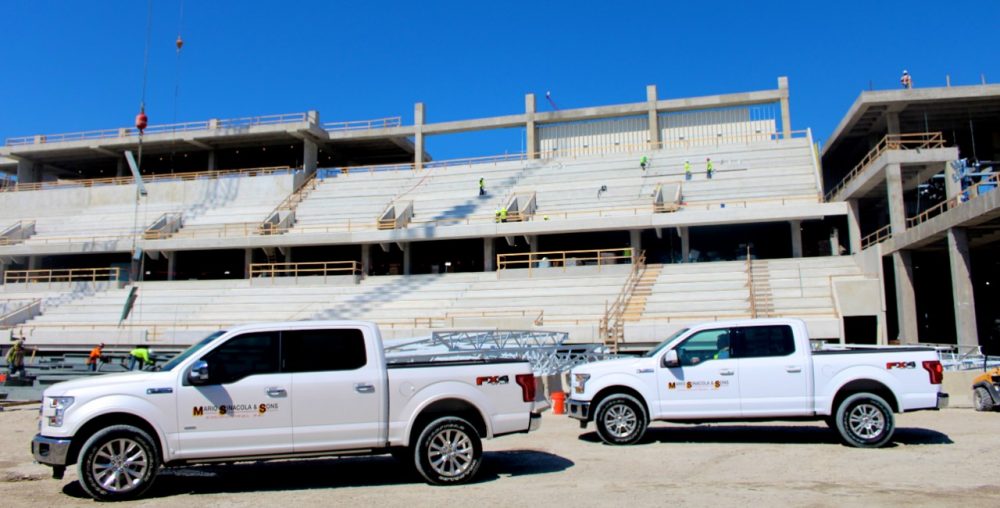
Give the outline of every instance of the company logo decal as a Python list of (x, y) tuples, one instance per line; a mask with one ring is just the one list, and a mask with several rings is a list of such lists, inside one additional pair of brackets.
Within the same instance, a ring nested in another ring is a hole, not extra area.
[(898, 369), (915, 369), (917, 364), (913, 361), (909, 362), (887, 362), (886, 367), (887, 370)]
[[(683, 383), (682, 386), (684, 390), (696, 391), (703, 390), (715, 390), (729, 386), (729, 380), (715, 380), (713, 381), (688, 381)], [(668, 390), (676, 390), (678, 387), (676, 382), (668, 382), (667, 385)]]
[(505, 375), (503, 376), (485, 376), (477, 377), (476, 381), (476, 385), (480, 386), (484, 384), (493, 385), (503, 385), (509, 383), (509, 376)]
[(261, 403), (257, 404), (227, 404), (216, 406), (193, 406), (192, 413), (192, 417), (203, 417), (208, 419), (228, 417), (243, 418), (259, 417), (264, 415), (270, 411), (276, 411), (280, 408), (278, 403)]

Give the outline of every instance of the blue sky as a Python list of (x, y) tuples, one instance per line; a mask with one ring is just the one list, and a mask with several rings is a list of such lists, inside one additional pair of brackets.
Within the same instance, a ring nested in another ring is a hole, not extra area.
[[(523, 112), (524, 93), (535, 92), (541, 111), (549, 108), (543, 97), (549, 89), (559, 107), (566, 108), (644, 101), (646, 84), (657, 84), (661, 99), (775, 88), (779, 74), (790, 78), (793, 128), (812, 127), (817, 140), (825, 141), (860, 90), (896, 88), (901, 69), (909, 69), (917, 86), (943, 86), (948, 73), (953, 85), (978, 84), (982, 72), (990, 83), (1000, 82), (996, 35), (1000, 1), (970, 1), (706, 2), (484, 2), (184, 1), (181, 20), (181, 0), (154, 0), (147, 103), (150, 124), (304, 111), (318, 108), (324, 122), (396, 116), (411, 124), (414, 102), (425, 102), (429, 122)], [(147, 12), (145, 0), (76, 1), (5, 1), (0, 46), (5, 48), (0, 83), (0, 137), (130, 126), (140, 103)], [(517, 130), (489, 135), (475, 134), (428, 139), (428, 148), (437, 159), (521, 151), (521, 133)], [(178, 60), (173, 43), (179, 30), (186, 43)]]

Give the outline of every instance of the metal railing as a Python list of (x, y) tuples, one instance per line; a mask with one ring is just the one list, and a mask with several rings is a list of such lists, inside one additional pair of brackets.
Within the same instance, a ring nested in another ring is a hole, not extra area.
[(848, 174), (832, 189), (824, 196), (825, 200), (829, 201), (872, 164), (876, 159), (889, 150), (942, 148), (946, 145), (942, 132), (926, 132), (924, 133), (892, 134), (884, 136)]
[[(143, 180), (146, 184), (158, 182), (173, 181), (190, 181), (206, 179), (215, 179), (233, 176), (264, 176), (288, 173), (296, 170), (288, 166), (250, 168), (227, 170), (217, 170), (183, 173), (170, 173), (143, 175)], [(134, 177), (130, 176), (114, 177), (73, 180), (62, 180), (28, 183), (19, 183), (2, 189), (3, 192), (29, 191), (59, 188), (88, 187), (103, 185), (129, 185), (134, 183)]]
[(614, 302), (606, 306), (605, 313), (599, 324), (599, 334), (605, 345), (613, 352), (617, 354), (620, 342), (624, 339), (624, 320), (623, 316), (628, 302), (646, 267), (645, 251), (642, 251), (636, 259), (630, 272), (619, 294)]
[(567, 266), (593, 265), (599, 266), (615, 265), (632, 261), (631, 251), (628, 247), (613, 249), (604, 249), (536, 252), (497, 254), (496, 259), (498, 272), (502, 270), (520, 268), (535, 269), (542, 268), (539, 263), (548, 263), (548, 267), (562, 267), (564, 271)]
[(9, 270), (4, 273), (4, 284), (36, 284), (78, 282), (101, 282), (122, 280), (123, 270), (117, 267), (102, 267), (96, 268), (56, 269)]
[(926, 210), (914, 217), (907, 218), (907, 227), (911, 228), (961, 205), (991, 191), (994, 191), (1000, 184), (1000, 174), (996, 173), (992, 173), (982, 178), (979, 182), (962, 191), (957, 197), (947, 199)]
[(250, 263), (249, 274), (251, 279), (264, 278), (291, 277), (295, 278), (302, 277), (356, 275), (361, 273), (361, 263), (354, 261), (327, 261), (325, 262), (275, 263)]
[[(230, 128), (242, 128), (263, 125), (275, 125), (289, 123), (298, 123), (307, 121), (308, 113), (297, 113), (281, 114), (225, 119), (215, 119), (169, 124), (151, 125), (144, 130), (144, 135)], [(14, 146), (88, 140), (116, 138), (122, 138), (139, 135), (139, 131), (133, 127), (117, 128), (75, 132), (16, 137), (6, 139), (6, 146)]]
[(345, 131), (368, 130), (397, 127), (401, 126), (401, 117), (397, 116), (367, 120), (353, 121), (331, 122), (323, 123), (322, 128), (327, 131)]

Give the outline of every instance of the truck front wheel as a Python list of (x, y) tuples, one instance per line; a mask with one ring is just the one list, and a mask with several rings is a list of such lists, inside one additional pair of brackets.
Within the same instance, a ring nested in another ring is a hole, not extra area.
[(890, 441), (894, 432), (894, 415), (888, 403), (880, 397), (871, 393), (857, 393), (846, 398), (838, 407), (836, 413), (836, 426), (842, 440), (846, 445), (862, 448), (875, 448), (882, 447)]
[(121, 501), (137, 498), (147, 491), (155, 479), (160, 462), (157, 450), (151, 437), (144, 430), (128, 425), (115, 425), (101, 430), (90, 437), (82, 447), (78, 460), (78, 474), (81, 486), (93, 498), (100, 501)]
[(607, 397), (600, 402), (595, 413), (595, 424), (599, 435), (605, 443), (616, 445), (625, 445), (637, 443), (643, 436), (648, 425), (648, 419), (643, 404), (633, 396), (625, 394), (615, 394)]
[(418, 472), (428, 483), (436, 485), (448, 485), (466, 483), (475, 476), (481, 464), (482, 456), (482, 444), (476, 429), (466, 420), (456, 417), (442, 417), (428, 424), (421, 433), (413, 449), (415, 455), (414, 460)]

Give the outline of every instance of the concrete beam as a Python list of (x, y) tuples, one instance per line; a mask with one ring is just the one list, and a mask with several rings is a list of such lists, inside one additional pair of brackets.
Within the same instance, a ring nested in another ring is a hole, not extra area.
[(837, 193), (832, 196), (831, 201), (841, 201), (866, 197), (877, 187), (882, 184), (885, 177), (884, 172), (887, 165), (896, 164), (901, 166), (906, 174), (911, 176), (903, 180), (903, 190), (912, 190), (942, 169), (944, 164), (958, 158), (958, 149), (954, 147), (941, 148), (916, 150), (888, 150), (873, 161), (856, 177)]
[(897, 251), (892, 254), (894, 271), (898, 333), (897, 339), (903, 344), (910, 344), (919, 342), (915, 296), (911, 255), (909, 251)]
[(99, 146), (91, 146), (90, 149), (95, 152), (112, 157), (118, 157), (122, 154)]
[(784, 76), (778, 77), (778, 89), (781, 113), (783, 137), (788, 140), (791, 136), (791, 122), (790, 118), (789, 89), (788, 78)]
[(971, 279), (971, 262), (967, 236), (965, 230), (960, 228), (950, 228), (947, 233), (949, 253), (949, 261), (952, 285), (957, 343), (964, 346), (976, 346), (980, 344), (978, 336), (973, 285)]
[(979, 196), (975, 196), (971, 200), (913, 227), (908, 229), (900, 235), (895, 235), (881, 244), (882, 252), (887, 254), (896, 250), (918, 248), (944, 239), (948, 229), (956, 227), (972, 227), (1000, 219), (1000, 192), (994, 190)]
[(201, 141), (196, 140), (192, 138), (186, 138), (182, 141), (193, 146), (197, 148), (208, 150), (214, 150), (213, 146), (208, 144)]

